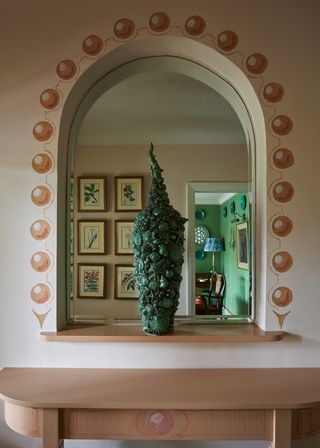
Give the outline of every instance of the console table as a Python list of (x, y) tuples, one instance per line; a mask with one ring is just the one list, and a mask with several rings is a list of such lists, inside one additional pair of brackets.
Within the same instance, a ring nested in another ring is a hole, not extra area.
[(0, 394), (5, 403), (5, 418), (8, 425), (16, 432), (33, 437), (40, 437), (43, 441), (43, 448), (62, 448), (64, 439), (104, 439), (231, 440), (267, 440), (271, 448), (290, 448), (291, 440), (313, 436), (320, 432), (320, 369), (315, 368), (271, 369), (165, 369), (161, 370), (135, 369), (88, 369), (4, 368), (0, 373)]

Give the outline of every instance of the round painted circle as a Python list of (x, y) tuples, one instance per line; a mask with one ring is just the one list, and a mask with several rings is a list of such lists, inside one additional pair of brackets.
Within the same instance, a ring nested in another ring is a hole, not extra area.
[(246, 195), (242, 195), (240, 198), (240, 206), (242, 210), (245, 210), (247, 205), (247, 200)]
[(222, 210), (222, 213), (223, 217), (227, 217), (228, 211), (227, 207), (225, 205)]
[(207, 228), (204, 226), (197, 226), (195, 229), (195, 243), (199, 244), (203, 244), (209, 236), (209, 232)]
[(235, 203), (233, 200), (230, 205), (230, 210), (231, 214), (234, 214), (236, 209)]
[(197, 250), (195, 254), (196, 259), (199, 260), (203, 260), (205, 258), (206, 254), (204, 250)]
[(195, 216), (197, 220), (201, 220), (205, 218), (206, 215), (205, 210), (200, 209), (195, 212)]

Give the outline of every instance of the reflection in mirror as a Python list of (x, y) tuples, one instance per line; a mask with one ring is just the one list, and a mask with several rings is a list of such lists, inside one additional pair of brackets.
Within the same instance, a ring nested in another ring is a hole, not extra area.
[[(232, 87), (210, 71), (192, 62), (172, 57), (155, 57), (131, 62), (107, 75), (81, 107), (73, 129), (73, 139), (76, 143), (69, 149), (69, 184), (74, 185), (68, 196), (74, 198), (68, 205), (71, 234), (69, 249), (70, 256), (69, 305), (71, 321), (104, 321), (112, 319), (138, 319), (137, 293), (131, 276), (133, 259), (128, 235), (137, 211), (143, 207), (150, 183), (150, 178), (147, 154), (149, 143), (153, 142), (157, 159), (164, 170), (164, 178), (171, 203), (181, 214), (189, 219), (186, 235), (186, 252), (177, 316), (226, 319), (235, 316), (250, 316), (252, 312), (251, 296), (252, 284), (251, 238), (252, 220), (251, 204), (252, 164), (248, 146), (250, 142), (250, 125), (242, 102)], [(201, 241), (195, 241), (195, 229)], [(236, 224), (247, 225), (242, 230)]]

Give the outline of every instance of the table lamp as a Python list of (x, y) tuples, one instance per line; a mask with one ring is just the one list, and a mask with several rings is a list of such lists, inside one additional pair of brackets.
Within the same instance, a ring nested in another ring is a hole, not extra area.
[(214, 263), (215, 253), (219, 253), (223, 251), (224, 250), (223, 245), (223, 241), (221, 238), (213, 237), (208, 237), (205, 243), (204, 250), (206, 252), (212, 252), (212, 272), (216, 272), (215, 271)]

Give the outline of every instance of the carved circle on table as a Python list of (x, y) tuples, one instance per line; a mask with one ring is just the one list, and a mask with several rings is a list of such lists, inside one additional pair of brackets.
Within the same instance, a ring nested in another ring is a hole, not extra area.
[(32, 255), (31, 261), (31, 265), (34, 270), (38, 272), (45, 272), (49, 270), (51, 266), (51, 259), (48, 253), (43, 251), (38, 251)]
[(50, 190), (47, 186), (43, 185), (38, 185), (32, 190), (31, 195), (32, 202), (37, 206), (41, 207), (43, 206), (47, 206), (51, 201), (53, 196)]
[(51, 171), (53, 167), (53, 159), (48, 153), (42, 152), (35, 155), (32, 161), (32, 166), (35, 171), (40, 174), (45, 174)]
[(44, 142), (49, 140), (52, 136), (54, 132), (54, 130), (53, 125), (49, 122), (44, 120), (42, 121), (37, 122), (33, 128), (33, 134), (36, 139), (41, 142)]
[(274, 133), (281, 136), (288, 135), (291, 131), (293, 127), (293, 123), (291, 119), (286, 115), (280, 114), (273, 118), (271, 122), (271, 126)]
[(280, 286), (276, 288), (272, 294), (272, 300), (275, 305), (279, 307), (285, 307), (289, 305), (292, 301), (293, 297), (292, 291), (288, 288), (286, 287)]
[(272, 157), (273, 164), (278, 168), (280, 169), (284, 169), (288, 168), (293, 165), (294, 161), (294, 157), (292, 152), (287, 148), (281, 147), (282, 148), (278, 148), (273, 152)]
[(279, 251), (273, 256), (272, 261), (272, 265), (274, 269), (278, 272), (282, 273), (286, 272), (291, 268), (293, 264), (293, 260), (291, 255), (288, 252), (284, 251)]
[(149, 20), (149, 26), (152, 31), (156, 33), (160, 33), (165, 32), (167, 31), (170, 25), (170, 19), (168, 15), (166, 13), (162, 12), (157, 12), (153, 14), (152, 15)]
[(61, 95), (59, 91), (57, 89), (49, 88), (48, 88), (41, 93), (40, 98), (40, 102), (42, 106), (46, 109), (51, 110), (55, 109), (58, 106), (61, 99)]
[(30, 226), (30, 232), (33, 238), (37, 240), (45, 240), (50, 234), (52, 229), (50, 224), (48, 221), (43, 219), (40, 219), (36, 221)]
[(282, 215), (274, 218), (272, 222), (272, 230), (274, 234), (280, 237), (284, 237), (288, 235), (293, 229), (293, 224), (290, 218), (286, 216)]
[(274, 82), (270, 82), (264, 86), (263, 93), (264, 98), (269, 102), (274, 103), (278, 102), (283, 98), (284, 94), (284, 89), (282, 85), (278, 83)]
[(294, 194), (294, 189), (292, 185), (289, 182), (285, 181), (278, 181), (274, 186), (272, 190), (273, 196), (275, 200), (281, 203), (285, 203), (290, 201), (292, 198)]
[(83, 51), (88, 55), (91, 56), (96, 56), (102, 51), (104, 44), (102, 39), (98, 36), (94, 34), (91, 34), (84, 39), (82, 46)]
[(195, 15), (187, 19), (185, 23), (185, 30), (189, 35), (193, 37), (197, 37), (201, 36), (204, 32), (206, 27), (206, 24), (203, 18), (199, 16)]
[(174, 420), (172, 415), (169, 412), (165, 411), (158, 411), (151, 413), (148, 419), (148, 425), (151, 431), (157, 434), (162, 435), (168, 434), (172, 429), (174, 424)]
[(239, 41), (238, 35), (233, 31), (228, 30), (222, 32), (218, 35), (217, 42), (218, 47), (223, 51), (228, 52), (234, 50), (237, 45)]
[(69, 59), (65, 59), (58, 64), (56, 68), (56, 72), (59, 77), (64, 80), (69, 80), (73, 79), (76, 75), (78, 70), (78, 68), (75, 62)]
[(117, 38), (123, 40), (123, 39), (127, 39), (133, 36), (135, 30), (135, 26), (134, 22), (130, 19), (126, 18), (121, 18), (115, 23), (114, 28), (114, 33)]
[(53, 296), (52, 291), (50, 287), (47, 283), (37, 283), (31, 290), (31, 298), (35, 303), (39, 304), (43, 304), (49, 301), (52, 297)]
[(251, 55), (246, 59), (246, 67), (249, 73), (251, 74), (258, 75), (263, 73), (266, 69), (268, 65), (268, 61), (266, 57), (262, 54), (260, 53), (255, 53)]

